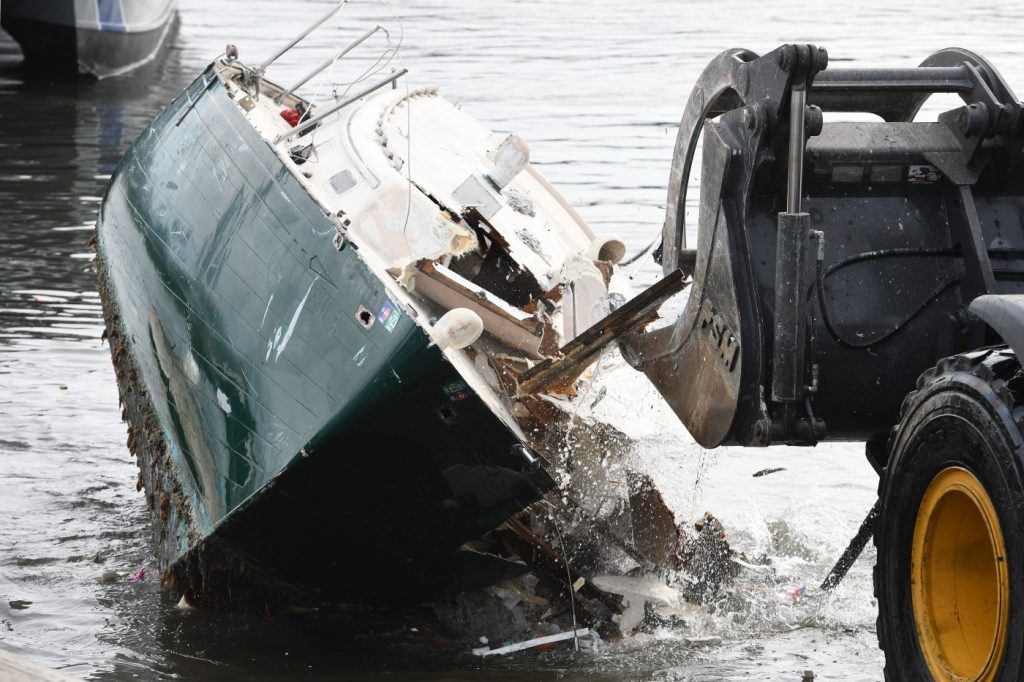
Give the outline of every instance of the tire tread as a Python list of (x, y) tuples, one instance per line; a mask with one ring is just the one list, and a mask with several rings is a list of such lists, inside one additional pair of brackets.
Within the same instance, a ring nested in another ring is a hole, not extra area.
[[(900, 422), (892, 428), (888, 443), (889, 463), (882, 469), (878, 487), (879, 498), (882, 502), (878, 522), (886, 517), (886, 487), (890, 472), (893, 452), (898, 443), (901, 428), (914, 413), (917, 407), (929, 398), (938, 384), (953, 381), (957, 374), (965, 373), (989, 385), (990, 401), (1004, 404), (1011, 415), (1024, 411), (1024, 372), (1014, 351), (1003, 345), (976, 350), (940, 360), (935, 366), (924, 371), (917, 380), (916, 389), (909, 392), (901, 404), (899, 415)], [(879, 647), (885, 655), (884, 679), (888, 682), (902, 682), (906, 677), (899, 667), (900, 663), (892, 659), (891, 649), (898, 632), (893, 631), (883, 612), (883, 601), (885, 597), (886, 568), (880, 560), (884, 555), (878, 533), (874, 533), (872, 539), (879, 560), (873, 570), (873, 593), (880, 609), (875, 623)], [(1023, 419), (1016, 422), (1019, 430)]]

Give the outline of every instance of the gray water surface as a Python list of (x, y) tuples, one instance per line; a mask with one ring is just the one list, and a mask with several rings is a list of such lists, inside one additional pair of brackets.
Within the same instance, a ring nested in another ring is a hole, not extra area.
[[(745, 580), (686, 636), (718, 637), (703, 645), (687, 644), (678, 632), (653, 633), (609, 645), (597, 653), (548, 653), (486, 664), (441, 646), (423, 632), (421, 611), (386, 615), (338, 607), (319, 614), (230, 615), (174, 609), (177, 595), (163, 593), (153, 575), (148, 515), (125, 439), (87, 244), (106, 183), (121, 154), (154, 116), (229, 42), (238, 44), (243, 61), (258, 62), (328, 6), (300, 0), (180, 0), (180, 23), (158, 60), (129, 76), (95, 83), (52, 83), (24, 78), (14, 44), (0, 37), (0, 521), (0, 646), (76, 676), (104, 679), (242, 679), (302, 676), (379, 679), (797, 679), (809, 668), (821, 679), (880, 679), (882, 659), (875, 645), (870, 549), (836, 593), (790, 600), (790, 588), (817, 585), (871, 505), (876, 481), (858, 445), (704, 453), (652, 428), (649, 456), (680, 516), (696, 518), (708, 509), (723, 519), (735, 547), (771, 557), (784, 581)], [(312, 40), (283, 57), (269, 76), (291, 83), (332, 48), (380, 22), (402, 51), (385, 69), (405, 64), (413, 87), (432, 84), (494, 130), (517, 132), (531, 143), (532, 158), (596, 230), (620, 234), (633, 251), (648, 243), (660, 229), (675, 128), (693, 82), (710, 57), (731, 46), (765, 52), (784, 42), (814, 42), (828, 47), (833, 64), (912, 66), (936, 49), (957, 44), (988, 56), (1020, 92), (1024, 87), (1024, 52), (1019, 43), (1024, 7), (1015, 2), (969, 4), (947, 0), (905, 5), (878, 0), (847, 3), (544, 1), (412, 0), (385, 5), (374, 0), (354, 0)], [(387, 40), (379, 36), (331, 74), (342, 84), (375, 67)], [(638, 289), (656, 280), (659, 270), (645, 258), (632, 273)], [(786, 470), (754, 480), (751, 473), (771, 465)], [(327, 97), (335, 86), (326, 83), (317, 95)]]

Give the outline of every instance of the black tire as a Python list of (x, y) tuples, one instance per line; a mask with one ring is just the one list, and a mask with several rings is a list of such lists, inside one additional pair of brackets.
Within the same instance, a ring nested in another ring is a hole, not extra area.
[[(890, 441), (890, 454), (879, 485), (881, 508), (874, 536), (878, 557), (873, 578), (878, 607), (877, 634), (886, 659), (885, 679), (890, 681), (963, 679), (942, 668), (981, 666), (966, 679), (1019, 681), (1024, 675), (1024, 536), (1021, 531), (1024, 514), (1024, 443), (1018, 423), (1024, 423), (1024, 381), (1016, 355), (1003, 346), (945, 359), (919, 377), (917, 388), (903, 402), (899, 423)], [(988, 649), (976, 643), (957, 653), (956, 644), (935, 644), (952, 641), (941, 626), (930, 625), (944, 619), (962, 629), (979, 642), (994, 642)], [(970, 505), (975, 498), (956, 490), (945, 485), (954, 475), (979, 484), (991, 504)], [(947, 590), (932, 589), (956, 576), (954, 584), (973, 584), (986, 598), (968, 600), (959, 589)], [(984, 613), (974, 620), (960, 611), (974, 608)], [(972, 544), (963, 538), (987, 538), (992, 544)], [(985, 566), (974, 574), (962, 568), (975, 563)], [(915, 526), (920, 529), (915, 548)], [(926, 632), (924, 647), (920, 632)], [(971, 628), (970, 622), (985, 624)], [(990, 653), (1002, 649), (1002, 656)]]

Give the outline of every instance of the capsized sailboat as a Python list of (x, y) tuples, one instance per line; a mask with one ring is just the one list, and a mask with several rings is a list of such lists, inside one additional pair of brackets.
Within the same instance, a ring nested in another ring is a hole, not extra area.
[(239, 595), (242, 583), (366, 599), (419, 597), (491, 583), (523, 570), (522, 564), (466, 545), (503, 523), (553, 489), (552, 462), (563, 458), (587, 367), (600, 346), (652, 312), (652, 299), (624, 304), (608, 319), (623, 243), (596, 235), (530, 163), (527, 143), (516, 135), (493, 133), (430, 88), (412, 88), (403, 68), (325, 104), (311, 102), (263, 77), (267, 63), (249, 68), (230, 45), (141, 135), (112, 178), (97, 226), (98, 271), (108, 334), (129, 433), (154, 522), (158, 559), (164, 578), (196, 596)]

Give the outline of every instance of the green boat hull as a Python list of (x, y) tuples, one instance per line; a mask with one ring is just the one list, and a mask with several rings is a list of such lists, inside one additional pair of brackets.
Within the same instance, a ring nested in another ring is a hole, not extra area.
[(469, 389), (415, 321), (395, 302), (352, 245), (336, 250), (334, 224), (249, 123), (210, 69), (156, 119), (124, 157), (108, 188), (97, 229), (99, 278), (113, 360), (129, 427), (129, 446), (137, 456), (154, 523), (158, 562), (166, 578), (199, 598), (230, 600), (241, 594), (239, 584), (313, 590), (319, 594), (372, 601), (416, 597), (489, 582), (496, 567), (457, 571), (459, 546), (493, 528), (541, 496), (554, 482), (522, 456), (518, 438)]

